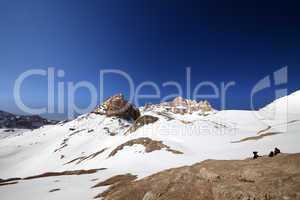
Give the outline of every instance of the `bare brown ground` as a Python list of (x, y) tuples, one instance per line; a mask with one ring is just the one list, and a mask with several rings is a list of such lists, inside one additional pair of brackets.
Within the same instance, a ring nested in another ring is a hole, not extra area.
[(124, 174), (126, 175), (120, 175), (114, 176), (108, 179), (93, 186), (92, 188), (100, 187), (105, 186), (110, 186), (110, 188), (104, 192), (94, 197), (95, 199), (104, 197), (111, 192), (111, 191), (123, 186), (130, 182), (135, 180), (136, 178), (137, 180), (137, 176), (129, 174)]
[(183, 154), (182, 152), (175, 150), (172, 149), (168, 146), (162, 143), (162, 141), (158, 141), (145, 137), (141, 137), (143, 138), (139, 138), (128, 141), (120, 145), (112, 151), (109, 155), (109, 157), (111, 157), (115, 155), (125, 147), (128, 146), (132, 146), (136, 144), (143, 145), (145, 148), (146, 153), (149, 153), (154, 151), (163, 149), (165, 148), (166, 150), (175, 154)]
[(0, 187), (3, 186), (17, 184), (18, 182), (19, 181), (14, 181), (14, 182), (0, 183)]
[(106, 148), (103, 149), (99, 151), (94, 153), (87, 156), (82, 156), (74, 159), (64, 164), (65, 165), (75, 162), (77, 163), (75, 164), (80, 164), (82, 162), (86, 160), (89, 160), (94, 158), (102, 153), (106, 150), (108, 149)]
[(47, 172), (39, 175), (31, 176), (24, 178), (23, 179), (23, 180), (27, 180), (40, 178), (47, 177), (60, 176), (73, 175), (77, 175), (92, 174), (102, 170), (104, 170), (107, 168), (101, 168), (97, 169), (81, 170), (66, 171), (60, 172)]
[[(53, 151), (56, 152), (60, 151), (64, 148), (68, 146), (68, 142), (70, 139), (70, 137), (83, 131), (87, 129), (82, 129), (80, 130), (74, 131), (73, 133), (69, 134), (67, 138), (64, 138), (60, 145), (61, 146)], [(70, 130), (74, 130), (76, 129), (72, 129)]]
[(76, 162), (77, 160), (77, 164), (78, 162), (81, 163), (79, 162), (85, 158), (85, 156), (81, 156), (81, 157), (76, 158), (64, 164), (65, 165)]
[(97, 184), (92, 187), (93, 188), (105, 186), (121, 183), (130, 182), (136, 179), (137, 177), (137, 176), (129, 174), (124, 174), (126, 175), (117, 175), (110, 178)]
[(103, 198), (103, 200), (228, 200), (300, 200), (300, 154), (293, 154), (287, 155), (281, 154), (272, 158), (264, 157), (254, 160), (250, 159), (242, 160), (208, 160), (194, 165), (171, 169), (150, 176), (137, 181), (133, 181), (116, 184), (112, 181), (107, 180), (105, 184), (99, 184), (102, 185), (112, 184), (109, 189), (94, 198)]
[(53, 189), (49, 191), (50, 193), (62, 190), (59, 188), (55, 188), (57, 189)]
[(183, 120), (179, 120), (181, 123), (186, 124), (192, 124), (194, 122)]
[[(286, 123), (278, 124), (274, 126), (286, 125), (294, 123), (299, 122), (300, 120), (292, 120)], [(272, 127), (273, 126), (268, 126), (268, 127), (257, 132), (257, 135), (259, 135), (271, 129)]]
[(255, 136), (244, 138), (238, 141), (234, 141), (230, 143), (238, 143), (246, 141), (254, 140), (258, 140), (263, 138), (269, 136), (275, 135), (282, 134), (281, 132), (267, 132), (269, 133), (260, 134), (262, 135)]
[[(107, 168), (99, 168), (99, 169), (81, 170), (68, 171), (58, 172), (47, 172), (39, 175), (31, 176), (23, 178), (14, 178), (4, 179), (0, 179), (0, 186), (4, 186), (8, 185), (17, 184), (19, 180), (28, 180), (40, 178), (49, 177), (64, 176), (75, 175), (79, 175), (92, 174), (102, 170), (104, 170)], [(59, 182), (59, 180), (57, 180), (53, 182)], [(55, 191), (57, 191), (56, 188)], [(51, 192), (50, 190), (49, 192)]]
[(268, 126), (268, 127), (257, 132), (257, 135), (261, 135), (260, 134), (267, 131), (271, 129), (271, 126)]
[(64, 144), (64, 145), (57, 149), (56, 148), (54, 152), (60, 151), (62, 149), (68, 146), (66, 145), (68, 144)]
[(21, 180), (21, 178), (17, 178), (16, 176), (16, 178), (2, 179), (0, 179), (0, 183), (4, 183), (8, 182)]

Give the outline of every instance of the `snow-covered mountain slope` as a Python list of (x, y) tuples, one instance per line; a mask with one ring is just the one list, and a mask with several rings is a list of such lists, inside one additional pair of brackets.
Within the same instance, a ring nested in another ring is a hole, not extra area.
[(290, 121), (299, 118), (300, 108), (300, 91), (297, 91), (287, 96), (277, 99), (273, 102), (261, 109), (260, 111), (262, 115), (269, 119), (286, 120), (286, 119)]
[[(51, 126), (47, 126), (13, 137), (0, 140), (0, 178), (25, 177), (41, 174), (47, 172), (57, 172), (90, 169), (107, 168), (93, 174), (76, 176), (68, 178), (68, 176), (43, 178), (30, 181), (22, 181), (13, 185), (7, 185), (0, 187), (1, 199), (17, 199), (33, 188), (41, 195), (46, 195), (46, 199), (70, 198), (75, 199), (91, 199), (96, 191), (89, 189), (93, 184), (90, 179), (99, 179), (104, 180), (114, 175), (131, 173), (141, 178), (165, 169), (193, 164), (208, 159), (241, 159), (252, 156), (252, 151), (257, 151), (261, 154), (267, 154), (276, 147), (287, 153), (293, 153), (300, 152), (299, 142), (300, 138), (300, 113), (295, 99), (290, 107), (293, 111), (289, 116), (293, 119), (285, 122), (276, 118), (265, 118), (261, 113), (268, 109), (272, 104), (283, 101), (279, 99), (260, 111), (228, 110), (224, 111), (208, 110), (194, 110), (190, 112), (177, 112), (178, 107), (174, 110), (165, 104), (153, 105), (151, 109), (140, 108), (140, 114), (127, 110), (116, 116), (108, 116), (104, 113), (98, 112), (83, 115), (72, 121)], [(82, 191), (71, 192), (74, 188), (67, 184), (68, 179), (74, 185), (81, 183), (87, 188)], [(299, 99), (300, 93), (297, 92), (286, 98)], [(61, 191), (51, 193), (47, 192), (55, 187), (60, 187)], [(134, 116), (142, 116), (132, 121), (130, 113), (134, 113)], [(118, 116), (122, 116), (126, 113), (125, 119)], [(129, 105), (129, 109), (136, 109)], [(104, 190), (105, 187), (96, 190)], [(48, 188), (49, 183), (52, 188)], [(16, 195), (15, 191), (20, 191)]]
[(279, 113), (281, 112), (285, 112), (284, 108), (285, 109), (287, 109), (290, 115), (291, 114), (299, 114), (300, 112), (300, 90), (299, 90), (287, 96), (277, 99), (273, 102), (265, 107), (267, 109), (269, 109), (276, 108)]
[(13, 128), (15, 129), (7, 128), (0, 128), (0, 140), (4, 138), (6, 138), (18, 136), (22, 135), (23, 133), (29, 131), (28, 129), (24, 129), (16, 128), (18, 129)]
[(21, 134), (24, 132), (39, 128), (45, 125), (52, 125), (57, 123), (59, 121), (45, 119), (39, 116), (35, 115), (16, 115), (8, 112), (2, 111), (0, 111), (0, 139), (9, 137), (13, 137)]

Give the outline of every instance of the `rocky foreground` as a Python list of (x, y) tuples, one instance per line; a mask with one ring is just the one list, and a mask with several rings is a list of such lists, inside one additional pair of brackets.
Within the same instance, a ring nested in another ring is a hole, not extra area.
[(209, 160), (190, 166), (172, 169), (161, 172), (134, 182), (136, 176), (128, 174), (113, 177), (103, 182), (98, 183), (95, 187), (110, 185), (109, 189), (95, 198), (101, 197), (105, 200), (225, 200), (227, 199), (234, 200), (295, 200), (300, 199), (300, 154), (296, 154), (284, 155), (282, 154), (272, 158), (266, 157), (262, 157), (256, 160), (249, 159), (243, 160)]

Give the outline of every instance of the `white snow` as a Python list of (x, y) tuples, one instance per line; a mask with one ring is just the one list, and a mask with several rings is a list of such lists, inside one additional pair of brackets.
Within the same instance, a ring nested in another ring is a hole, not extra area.
[[(16, 200), (35, 192), (31, 199), (90, 199), (106, 188), (89, 189), (96, 183), (90, 180), (97, 177), (101, 181), (114, 175), (129, 173), (135, 174), (140, 178), (170, 168), (193, 164), (208, 159), (243, 159), (252, 156), (252, 151), (257, 151), (261, 154), (267, 154), (276, 147), (287, 153), (293, 153), (300, 152), (300, 108), (300, 91), (277, 100), (258, 111), (235, 110), (215, 111), (206, 116), (196, 113), (183, 115), (179, 114), (167, 113), (173, 120), (169, 119), (157, 113), (164, 111), (163, 107), (156, 110), (146, 111), (142, 113), (159, 117), (157, 122), (143, 126), (133, 133), (124, 134), (132, 123), (116, 118), (109, 118), (102, 115), (87, 114), (67, 123), (44, 127), (0, 140), (0, 178), (24, 177), (52, 171), (59, 171), (80, 169), (107, 168), (107, 170), (88, 175), (55, 177), (21, 181), (16, 185), (0, 186), (0, 194), (1, 200)], [(142, 137), (148, 137), (154, 140), (159, 140), (173, 149), (183, 152), (185, 154), (174, 154), (164, 149), (146, 154), (142, 145), (135, 145), (125, 148), (112, 157), (107, 157), (113, 149), (127, 141)], [(106, 150), (92, 159), (87, 159), (78, 164), (74, 163), (65, 164), (78, 157), (87, 156), (106, 148)], [(259, 135), (270, 132), (280, 133), (255, 140), (250, 140), (238, 143), (231, 142)], [(266, 113), (270, 113), (276, 103), (277, 117), (266, 117)], [(288, 101), (288, 112), (281, 112)], [(60, 191), (49, 193), (50, 189), (60, 188)], [(286, 113), (287, 117), (281, 117)]]

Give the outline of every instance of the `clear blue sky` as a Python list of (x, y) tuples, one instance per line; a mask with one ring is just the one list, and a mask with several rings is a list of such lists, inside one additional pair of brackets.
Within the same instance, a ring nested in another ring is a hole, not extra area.
[[(14, 102), (13, 95), (14, 82), (18, 75), (28, 69), (53, 67), (64, 70), (66, 74), (63, 82), (87, 80), (98, 86), (98, 70), (112, 68), (120, 69), (130, 74), (133, 78), (136, 84), (149, 80), (161, 84), (166, 81), (175, 80), (185, 86), (185, 67), (190, 66), (192, 71), (192, 87), (199, 82), (208, 80), (218, 84), (222, 81), (226, 82), (234, 80), (237, 84), (228, 91), (227, 109), (249, 109), (249, 92), (257, 81), (276, 70), (287, 65), (289, 70), (288, 88), (290, 92), (300, 89), (299, 79), (300, 69), (300, 20), (297, 2), (293, 5), (283, 1), (278, 2), (274, 1), (217, 1), (176, 1), (108, 0), (82, 0), (78, 1), (56, 0), (47, 1), (43, 0), (0, 0), (0, 110), (19, 112)], [(47, 83), (43, 77), (36, 77), (26, 82), (22, 88), (22, 97), (27, 104), (38, 107), (47, 104)], [(109, 96), (118, 92), (127, 92), (128, 88), (125, 81), (115, 77), (109, 77), (106, 82), (104, 95)], [(81, 89), (76, 95), (76, 103), (80, 106), (86, 106), (90, 100), (88, 93)], [(274, 98), (271, 89), (260, 96), (257, 102), (257, 106), (263, 106)], [(213, 105), (218, 108), (219, 100), (212, 100)], [(165, 96), (171, 92), (165, 88), (162, 91)]]

